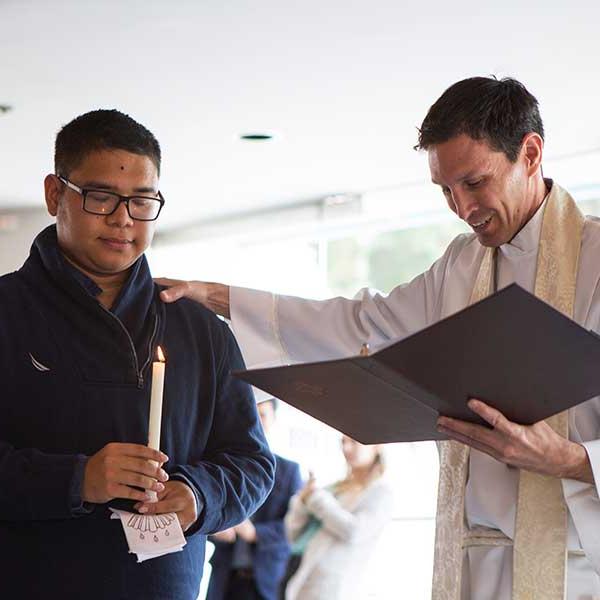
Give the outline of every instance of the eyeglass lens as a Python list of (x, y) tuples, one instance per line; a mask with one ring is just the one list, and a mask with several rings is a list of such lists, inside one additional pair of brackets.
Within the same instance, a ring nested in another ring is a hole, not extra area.
[[(85, 198), (85, 210), (95, 214), (103, 215), (112, 213), (117, 207), (121, 200), (119, 196), (110, 192), (88, 191)], [(130, 216), (134, 219), (149, 220), (155, 219), (160, 210), (161, 206), (160, 200), (146, 197), (128, 197), (128, 207)]]

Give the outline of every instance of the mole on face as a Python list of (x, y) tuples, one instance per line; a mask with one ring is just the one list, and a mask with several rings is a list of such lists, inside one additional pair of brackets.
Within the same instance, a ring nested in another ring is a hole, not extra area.
[(126, 170), (125, 169), (125, 168), (122, 164), (120, 167), (121, 172), (122, 171)]

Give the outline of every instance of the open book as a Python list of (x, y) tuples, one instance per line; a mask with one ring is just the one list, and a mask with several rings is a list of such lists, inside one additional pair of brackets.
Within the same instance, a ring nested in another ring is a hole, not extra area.
[(532, 424), (600, 394), (600, 337), (577, 324), (517, 285), (514, 284), (416, 333), (389, 345), (369, 356), (358, 356), (335, 360), (233, 372), (235, 376), (261, 389), (363, 443), (376, 443), (445, 439), (436, 429), (437, 416), (444, 415), (479, 423), (483, 421), (465, 405), (470, 397), (478, 398), (500, 410), (509, 420), (523, 424)]

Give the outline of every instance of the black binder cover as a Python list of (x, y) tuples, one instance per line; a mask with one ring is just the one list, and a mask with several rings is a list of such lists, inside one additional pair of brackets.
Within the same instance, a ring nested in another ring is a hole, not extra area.
[(436, 428), (437, 416), (444, 415), (478, 423), (484, 422), (465, 405), (469, 398), (476, 397), (499, 409), (509, 420), (523, 424), (532, 424), (600, 394), (600, 337), (577, 324), (517, 285), (513, 284), (477, 303), (367, 357), (359, 356), (336, 360), (234, 372), (235, 376), (271, 394), (363, 443), (376, 443), (446, 439)]

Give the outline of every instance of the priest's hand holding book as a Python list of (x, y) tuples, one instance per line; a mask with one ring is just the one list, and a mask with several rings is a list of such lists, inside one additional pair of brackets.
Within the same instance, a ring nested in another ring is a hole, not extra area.
[(491, 456), (495, 459), (511, 466), (559, 478), (568, 478), (594, 484), (593, 474), (587, 453), (584, 447), (557, 434), (544, 420), (532, 425), (520, 425), (510, 421), (499, 411), (480, 400), (470, 399), (468, 403), (469, 408), (487, 422), (492, 428), (443, 416), (438, 419), (438, 430), (453, 439)]

